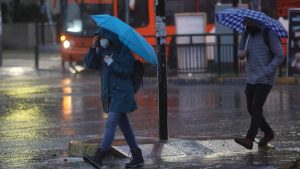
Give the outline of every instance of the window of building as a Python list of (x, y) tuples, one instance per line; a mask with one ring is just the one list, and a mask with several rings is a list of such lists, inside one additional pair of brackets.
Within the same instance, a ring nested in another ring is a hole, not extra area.
[[(148, 25), (149, 21), (149, 17), (148, 0), (129, 0), (129, 13), (130, 19), (129, 21), (131, 26), (134, 27), (143, 27)], [(118, 0), (118, 16), (121, 20), (125, 21), (125, 15), (126, 17), (125, 11), (126, 13), (125, 6), (125, 0)]]

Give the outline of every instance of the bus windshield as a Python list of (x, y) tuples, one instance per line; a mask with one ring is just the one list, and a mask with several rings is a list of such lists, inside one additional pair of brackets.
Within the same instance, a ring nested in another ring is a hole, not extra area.
[(71, 3), (67, 5), (64, 21), (64, 32), (68, 33), (69, 34), (85, 36), (90, 36), (94, 34), (97, 28), (97, 26), (95, 22), (91, 19), (89, 15), (98, 14), (108, 14), (112, 15), (113, 13), (113, 5), (111, 4), (95, 4), (89, 3), (91, 4), (85, 3)]

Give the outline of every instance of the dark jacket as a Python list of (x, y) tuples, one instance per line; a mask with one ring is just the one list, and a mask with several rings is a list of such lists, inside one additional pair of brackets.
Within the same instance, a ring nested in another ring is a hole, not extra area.
[[(84, 64), (86, 68), (89, 68), (99, 70), (101, 75), (101, 96), (103, 111), (108, 113), (109, 112), (126, 113), (131, 112), (137, 109), (136, 103), (134, 97), (134, 89), (133, 85), (132, 76), (134, 68), (134, 58), (131, 54), (128, 48), (121, 43), (116, 35), (104, 29), (99, 29), (97, 32), (99, 35), (108, 39), (114, 44), (109, 47), (105, 49), (100, 47), (96, 49), (94, 48), (90, 48), (84, 59)], [(114, 61), (108, 66), (103, 60), (104, 56), (107, 55), (111, 56), (113, 54), (112, 58)]]

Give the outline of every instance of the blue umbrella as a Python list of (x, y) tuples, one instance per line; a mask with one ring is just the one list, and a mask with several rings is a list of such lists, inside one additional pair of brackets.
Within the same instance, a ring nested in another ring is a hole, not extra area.
[(91, 15), (91, 18), (95, 21), (98, 26), (106, 29), (118, 35), (120, 41), (125, 45), (132, 51), (141, 57), (148, 63), (158, 64), (158, 60), (155, 52), (153, 47), (138, 33), (131, 27), (127, 24), (115, 17), (107, 14), (102, 14), (100, 15)]
[(265, 27), (276, 32), (279, 38), (287, 38), (287, 32), (280, 22), (270, 17), (264, 13), (256, 11), (243, 8), (239, 8), (241, 9), (227, 9), (216, 13), (216, 21), (220, 24), (228, 27), (238, 32), (241, 32), (245, 30), (245, 27), (244, 22), (245, 18), (249, 18), (257, 21), (260, 23)]

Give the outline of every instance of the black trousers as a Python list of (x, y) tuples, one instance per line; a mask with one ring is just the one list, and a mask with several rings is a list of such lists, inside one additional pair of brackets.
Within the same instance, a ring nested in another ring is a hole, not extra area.
[(263, 107), (265, 103), (267, 97), (272, 87), (271, 85), (263, 84), (251, 84), (247, 83), (245, 92), (247, 101), (247, 109), (251, 116), (251, 120), (250, 127), (248, 130), (246, 137), (251, 140), (254, 141), (259, 129), (260, 129), (265, 133), (273, 133), (273, 131), (267, 122), (264, 116), (263, 115)]

